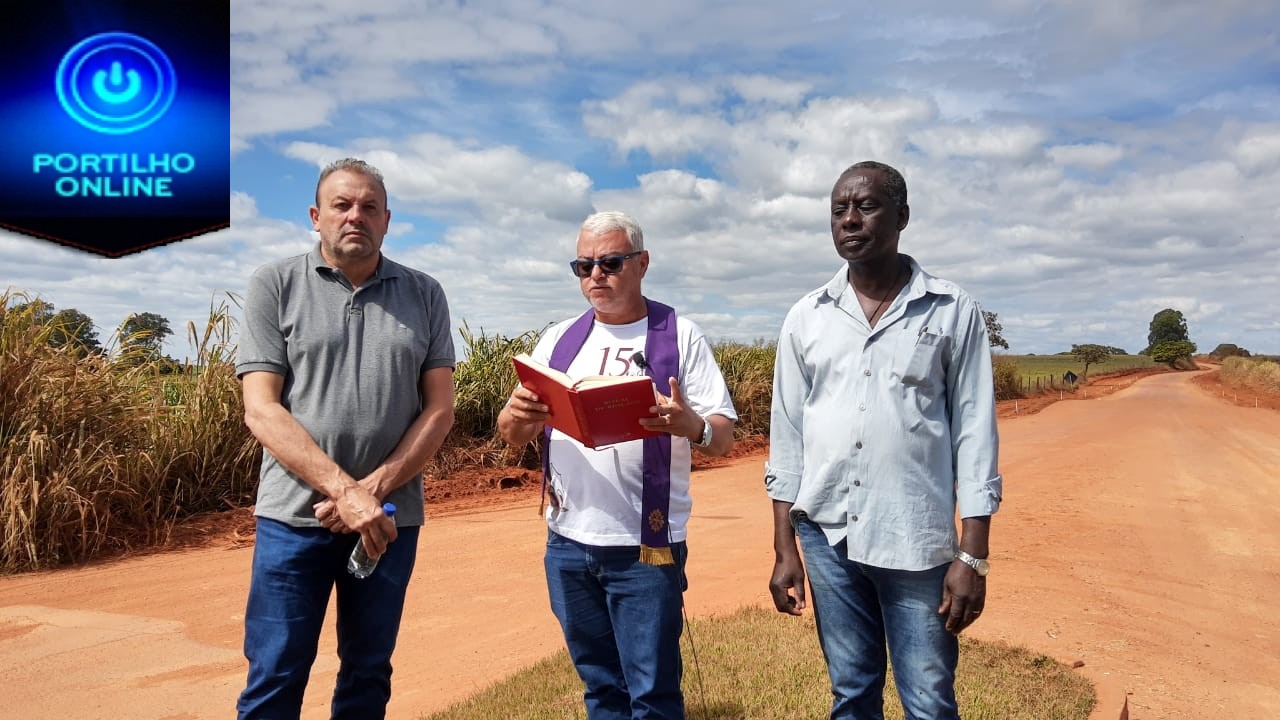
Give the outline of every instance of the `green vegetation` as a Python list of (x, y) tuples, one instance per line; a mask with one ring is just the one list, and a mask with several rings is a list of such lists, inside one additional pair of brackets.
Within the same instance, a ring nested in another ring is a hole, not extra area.
[[(1171, 363), (1183, 356), (1189, 361), (1196, 348), (1190, 340), (1186, 320), (1181, 312), (1170, 308), (1166, 308), (1156, 313), (1149, 324), (1148, 346), (1140, 353), (1146, 355), (1153, 355), (1159, 346), (1165, 345), (1165, 354), (1190, 347), (1190, 350), (1181, 355), (1172, 356), (1169, 360), (1157, 361)], [(1186, 345), (1171, 346), (1167, 343), (1186, 343)]]
[(518, 464), (528, 467), (538, 466), (535, 446), (511, 450), (495, 434), (497, 418), (517, 381), (510, 359), (513, 355), (530, 352), (541, 335), (541, 331), (530, 331), (514, 337), (473, 333), (465, 321), (460, 331), (464, 344), (459, 356), (465, 358), (457, 364), (454, 375), (455, 395), (455, 424), (441, 452), (429, 468), (434, 475), (443, 475), (464, 464), (500, 465)]
[[(1187, 368), (1196, 349), (1195, 344), (1188, 341), (1163, 341), (1150, 348), (1150, 356), (1156, 363), (1164, 363), (1181, 367)], [(1194, 367), (1193, 362), (1189, 367)]]
[(776, 345), (758, 340), (751, 345), (723, 342), (713, 345), (713, 353), (729, 388), (739, 419), (735, 427), (735, 436), (739, 438), (750, 437), (767, 437), (769, 431), (773, 373)]
[(1080, 374), (1081, 379), (1087, 379), (1089, 366), (1093, 364), (1100, 364), (1106, 362), (1112, 353), (1108, 347), (1096, 344), (1076, 344), (1072, 346), (1071, 354), (1077, 361), (1083, 364), (1083, 368)]
[[(145, 312), (132, 314), (125, 319), (118, 332), (121, 346), (126, 357), (135, 362), (156, 362), (162, 359), (162, 349), (165, 338), (172, 334), (168, 319), (155, 313)], [(166, 371), (176, 371), (175, 363), (171, 362), (166, 364)]]
[[(1024, 394), (1052, 390), (1069, 390), (1073, 387), (1063, 380), (1064, 374), (1069, 371), (1084, 379), (1084, 364), (1069, 354), (1052, 355), (996, 355), (997, 369), (997, 399), (1007, 399), (1018, 396), (1007, 394), (1007, 379), (1002, 385), (1001, 377), (1016, 374), (1016, 391)], [(1101, 369), (1094, 369), (1093, 378), (1122, 374), (1157, 367), (1152, 358), (1139, 355), (1110, 355)], [(1012, 363), (1015, 371), (1001, 366), (1005, 363)], [(1002, 395), (1002, 387), (1006, 388), (1006, 393)]]
[[(732, 615), (696, 621), (684, 638), (684, 691), (690, 720), (727, 720), (732, 719), (775, 720), (826, 717), (831, 709), (829, 684), (811, 613), (798, 619), (760, 608), (745, 608)], [(1085, 720), (1097, 700), (1089, 682), (1053, 659), (998, 643), (981, 643), (963, 638), (956, 686), (961, 715), (968, 720)], [(559, 720), (584, 717), (581, 684), (565, 651), (498, 683), (467, 700), (422, 720)], [(886, 685), (886, 719), (900, 720), (904, 715), (890, 679)], [(697, 652), (690, 651), (690, 634)]]

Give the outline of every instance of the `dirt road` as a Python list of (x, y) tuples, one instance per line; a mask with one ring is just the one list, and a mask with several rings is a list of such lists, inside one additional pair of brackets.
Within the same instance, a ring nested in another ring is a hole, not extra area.
[[(1097, 719), (1114, 720), (1127, 691), (1133, 720), (1164, 718), (1270, 718), (1280, 716), (1280, 633), (1274, 615), (1280, 580), (1280, 412), (1232, 406), (1192, 386), (1189, 374), (1155, 375), (1103, 399), (1055, 404), (1034, 415), (1001, 421), (1005, 504), (994, 524), (989, 610), (971, 632), (978, 638), (1007, 640), (1073, 663), (1100, 688)], [(222, 542), (209, 547), (137, 558), (86, 568), (0, 579), (0, 718), (163, 718), (181, 720), (229, 717), (244, 677), (240, 625), (252, 551)], [(396, 660), (395, 692), (389, 717), (410, 719), (460, 698), (560, 648), (562, 642), (546, 604), (540, 559), (545, 530), (527, 493), (524, 502), (431, 519), (424, 532)], [(695, 474), (695, 517), (691, 525), (689, 613), (695, 618), (768, 603), (765, 584), (772, 560), (759, 456)], [(312, 678), (304, 718), (324, 718), (336, 664), (329, 627)]]

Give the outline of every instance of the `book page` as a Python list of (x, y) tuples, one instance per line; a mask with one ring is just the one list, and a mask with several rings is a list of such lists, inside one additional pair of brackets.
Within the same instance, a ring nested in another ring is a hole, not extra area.
[(653, 382), (646, 376), (609, 376), (591, 375), (593, 376), (584, 376), (573, 383), (573, 387), (580, 389), (640, 381)]

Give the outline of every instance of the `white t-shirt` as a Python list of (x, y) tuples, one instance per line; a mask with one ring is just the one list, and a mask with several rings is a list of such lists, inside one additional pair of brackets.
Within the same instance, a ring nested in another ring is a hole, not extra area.
[[(550, 440), (550, 472), (548, 490), (557, 502), (548, 504), (547, 521), (551, 531), (581, 543), (602, 546), (640, 545), (643, 440), (636, 440), (592, 449), (553, 429)], [(689, 405), (702, 416), (719, 415), (737, 421), (729, 390), (714, 359), (710, 344), (697, 324), (677, 315), (676, 331), (680, 363), (679, 382)], [(645, 351), (647, 324), (647, 318), (625, 325), (609, 325), (596, 321), (589, 336), (566, 372), (569, 376), (642, 374), (632, 366), (631, 357), (638, 351)], [(691, 507), (689, 492), (691, 449), (688, 439), (672, 435), (671, 482), (669, 524), (672, 542), (684, 541)], [(542, 337), (531, 355), (535, 359), (548, 364), (554, 346), (577, 318), (554, 325)]]

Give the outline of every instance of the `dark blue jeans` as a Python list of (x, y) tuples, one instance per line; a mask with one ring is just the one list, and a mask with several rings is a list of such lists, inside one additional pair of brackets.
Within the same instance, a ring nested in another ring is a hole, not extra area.
[(335, 534), (324, 528), (295, 527), (270, 519), (258, 518), (250, 591), (246, 610), (244, 652), (249, 662), (248, 682), (237, 704), (240, 720), (277, 720), (298, 718), (330, 594), (337, 587), (337, 634), (340, 665), (331, 708), (332, 719), (382, 719), (390, 696), (391, 658), (399, 628), (407, 585), (415, 562), (419, 527), (401, 527), (371, 576), (360, 581), (346, 572), (346, 560), (360, 536), (353, 534)]
[(679, 642), (682, 630), (682, 593), (687, 586), (684, 571), (687, 549), (684, 542), (671, 544), (676, 565), (652, 566), (639, 562), (639, 546), (603, 547), (582, 544), (549, 531), (544, 561), (552, 610), (560, 622), (572, 660), (586, 688), (584, 698), (589, 720), (680, 719), (685, 717), (681, 688), (682, 666)]
[(827, 662), (834, 699), (830, 717), (834, 720), (882, 720), (887, 648), (907, 720), (958, 720), (954, 681), (959, 641), (945, 630), (945, 620), (935, 612), (941, 603), (944, 579), (950, 563), (922, 571), (890, 570), (848, 561), (845, 540), (832, 547), (820, 527), (806, 519), (796, 523), (808, 575), (819, 638)]

